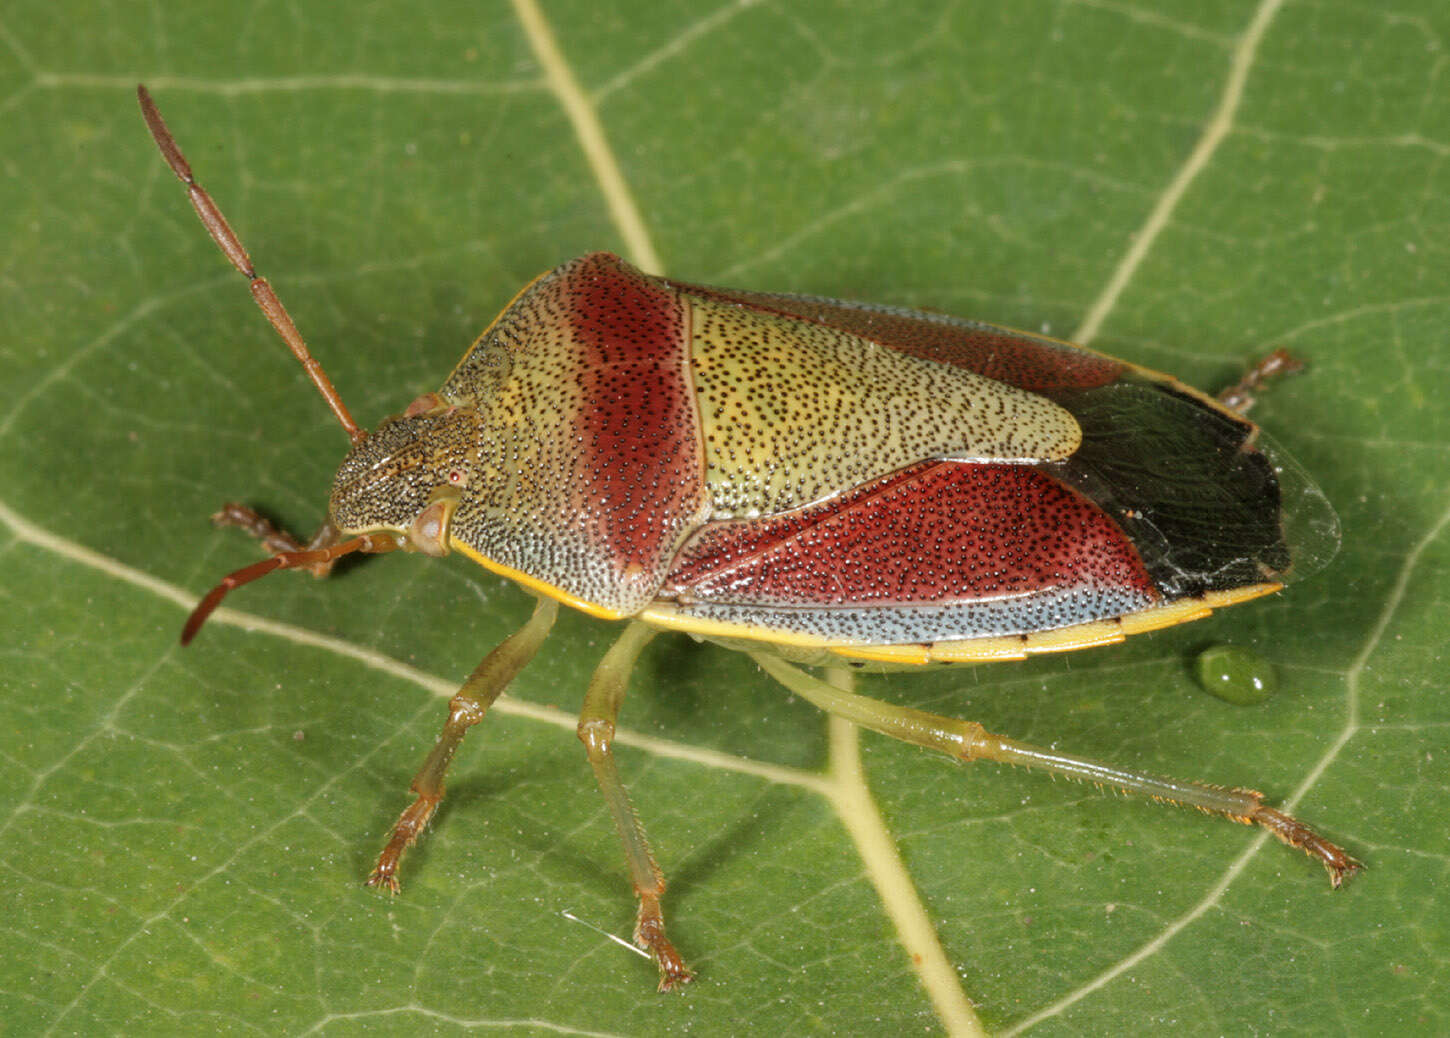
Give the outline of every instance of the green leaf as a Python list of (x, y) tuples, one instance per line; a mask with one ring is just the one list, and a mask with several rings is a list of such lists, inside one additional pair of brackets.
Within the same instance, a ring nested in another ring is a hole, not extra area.
[[(7, 533), (1, 779), (5, 869), (0, 1014), (19, 1033), (576, 1030), (592, 1033), (933, 1031), (979, 1021), (994, 1030), (1377, 1033), (1447, 1029), (1445, 632), (1450, 593), (1449, 114), (1442, 76), (1450, 19), (1442, 4), (1111, 3), (882, 5), (545, 3), (540, 24), (509, 5), (79, 5), (21, 0), (0, 16), (3, 401), (0, 411), (0, 522)], [(1327, 571), (1277, 596), (1115, 647), (1019, 664), (865, 680), (866, 692), (1129, 766), (1261, 789), (1345, 843), (1370, 869), (1336, 894), (1310, 861), (1240, 827), (994, 766), (960, 767), (876, 736), (862, 737), (865, 789), (836, 771), (853, 745), (735, 654), (666, 637), (649, 648), (630, 690), (620, 764), (668, 878), (671, 935), (701, 976), (682, 996), (656, 996), (654, 968), (608, 936), (629, 937), (634, 907), (612, 827), (571, 727), (611, 627), (572, 613), (459, 755), (438, 823), (407, 859), (397, 900), (361, 886), (458, 681), (529, 613), (527, 595), (464, 560), (393, 556), (346, 567), (327, 582), (283, 574), (244, 589), (186, 651), (175, 639), (193, 597), (258, 555), (255, 545), (204, 521), (223, 500), (247, 500), (305, 534), (319, 521), (344, 438), (200, 227), (144, 131), (132, 93), (147, 80), (181, 143), (361, 422), (369, 425), (439, 384), (468, 344), (529, 277), (583, 251), (613, 248), (687, 280), (923, 306), (1066, 336), (1214, 389), (1274, 346), (1291, 347), (1311, 368), (1263, 393), (1254, 416), (1319, 480), (1344, 522), (1343, 552)], [(1196, 688), (1188, 662), (1208, 642), (1244, 645), (1279, 667), (1280, 692), (1264, 706), (1235, 707)], [(902, 944), (897, 922), (921, 908), (929, 941)], [(892, 838), (871, 844), (873, 806)], [(602, 148), (580, 143), (593, 118)]]

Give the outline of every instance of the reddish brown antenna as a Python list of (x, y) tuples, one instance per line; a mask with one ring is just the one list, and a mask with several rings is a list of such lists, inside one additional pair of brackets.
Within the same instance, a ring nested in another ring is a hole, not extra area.
[(251, 294), (269, 321), (302, 365), (354, 445), (365, 439), (366, 433), (358, 427), (322, 367), (310, 353), (294, 323), (266, 279), (258, 275), (247, 252), (210, 195), (199, 185), (145, 86), (138, 85), (137, 94), (142, 114), (161, 153), (172, 170), (186, 187), (191, 202), (208, 232), (234, 266), (248, 278)]
[(387, 533), (377, 534), (364, 534), (343, 542), (307, 550), (278, 552), (270, 558), (258, 562), (229, 574), (201, 600), (188, 617), (181, 636), (182, 645), (189, 644), (207, 619), (230, 591), (279, 569), (309, 568), (321, 565), (330, 567), (331, 563), (341, 556), (355, 552), (370, 554), (393, 551), (399, 547), (397, 540)]

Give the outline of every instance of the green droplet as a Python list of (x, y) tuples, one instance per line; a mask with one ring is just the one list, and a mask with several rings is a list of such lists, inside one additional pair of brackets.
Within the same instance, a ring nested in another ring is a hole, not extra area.
[(1218, 645), (1205, 650), (1199, 654), (1194, 663), (1194, 673), (1198, 682), (1206, 691), (1232, 704), (1248, 706), (1260, 704), (1272, 696), (1277, 689), (1277, 675), (1274, 665), (1252, 650), (1230, 645)]

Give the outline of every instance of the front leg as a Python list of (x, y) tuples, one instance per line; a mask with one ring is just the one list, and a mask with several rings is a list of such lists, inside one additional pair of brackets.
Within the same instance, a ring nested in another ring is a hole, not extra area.
[[(228, 501), (210, 519), (215, 526), (239, 528), (258, 541), (271, 556), (321, 550), (342, 542), (343, 537), (330, 520), (324, 522), (310, 540), (305, 543), (289, 532), (279, 528), (266, 517), (251, 507)], [(306, 567), (317, 577), (327, 576), (332, 567), (333, 559)]]
[(529, 621), (484, 658), (451, 700), (447, 719), (436, 743), (410, 787), (418, 797), (401, 815), (367, 882), (368, 886), (382, 886), (395, 894), (399, 891), (398, 870), (403, 852), (418, 839), (444, 795), (444, 776), (467, 730), (483, 719), (488, 709), (522, 668), (537, 652), (550, 630), (557, 614), (558, 603), (554, 599), (540, 598)]

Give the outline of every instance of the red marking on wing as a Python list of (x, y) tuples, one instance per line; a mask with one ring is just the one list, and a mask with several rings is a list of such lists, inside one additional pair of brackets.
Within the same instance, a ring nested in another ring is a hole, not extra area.
[(1150, 604), (1161, 597), (1134, 547), (1118, 526), (1086, 498), (1035, 468), (1020, 466), (928, 461), (866, 485), (833, 500), (767, 519), (713, 523), (702, 528), (683, 548), (659, 596), (704, 602), (798, 606), (935, 605), (1006, 598), (1084, 586), (1114, 589)]

